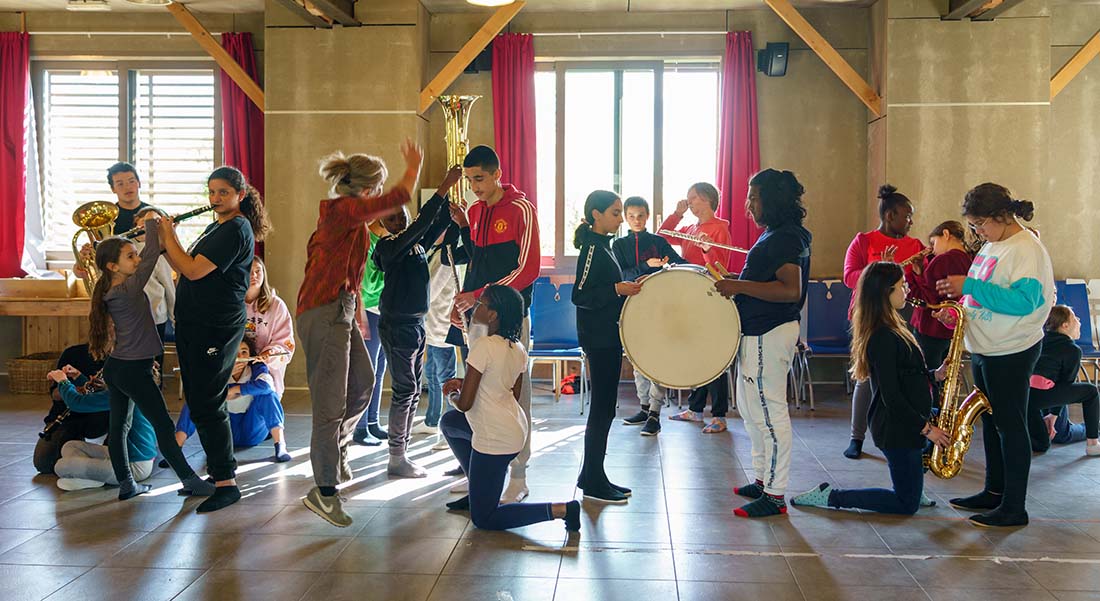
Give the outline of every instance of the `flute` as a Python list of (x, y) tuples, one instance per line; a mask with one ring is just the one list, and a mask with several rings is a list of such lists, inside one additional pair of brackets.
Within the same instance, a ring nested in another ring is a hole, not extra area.
[[(210, 211), (214, 209), (214, 205), (206, 205), (169, 218), (173, 224), (181, 222), (196, 216)], [(132, 239), (145, 234), (147, 229), (143, 226), (139, 226), (117, 235), (126, 239)]]
[[(449, 244), (444, 244), (445, 249), (452, 273), (453, 278), (456, 286), (456, 291), (462, 291), (462, 286), (458, 273), (457, 267), (455, 263), (452, 246)], [(469, 344), (467, 337), (468, 327), (468, 321), (465, 312), (460, 311), (459, 313), (462, 323), (462, 334), (464, 343), (468, 346)]]
[[(237, 357), (235, 360), (236, 363), (240, 363), (244, 362), (248, 363), (255, 362), (262, 362), (262, 359), (260, 355), (244, 357)], [(282, 352), (277, 352), (267, 355), (268, 358), (273, 357), (284, 356), (289, 355), (292, 353), (284, 351), (280, 351)]]
[(932, 250), (929, 248), (925, 248), (919, 252), (898, 263), (899, 266), (903, 268), (925, 257), (932, 253)]
[(707, 245), (713, 247), (740, 253), (748, 254), (748, 250), (736, 246), (726, 245), (711, 241), (705, 241), (699, 236), (687, 234), (673, 230), (661, 229), (657, 234), (690, 241), (698, 245)]

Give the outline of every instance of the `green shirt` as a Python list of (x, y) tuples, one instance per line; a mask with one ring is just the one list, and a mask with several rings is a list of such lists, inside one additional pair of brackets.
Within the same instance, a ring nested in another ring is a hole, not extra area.
[(372, 309), (378, 307), (383, 287), (383, 272), (379, 270), (371, 259), (371, 256), (379, 238), (372, 232), (370, 235), (370, 241), (365, 268), (364, 275), (361, 286), (361, 292), (362, 304), (364, 309)]

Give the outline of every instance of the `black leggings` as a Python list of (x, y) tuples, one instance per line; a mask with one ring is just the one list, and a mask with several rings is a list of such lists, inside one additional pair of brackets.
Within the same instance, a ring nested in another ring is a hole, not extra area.
[(244, 331), (244, 326), (221, 327), (187, 323), (180, 326), (175, 336), (185, 399), (207, 458), (207, 472), (217, 481), (234, 479), (237, 465), (233, 452), (232, 435), (226, 401), (228, 383)]
[(975, 386), (988, 397), (993, 414), (984, 413), (982, 417), (986, 469), (985, 490), (1002, 495), (1001, 509), (1010, 513), (1025, 511), (1026, 495), (1032, 454), (1027, 419), (1030, 379), (1041, 350), (1041, 343), (1037, 343), (1027, 350), (1003, 356), (972, 355), (972, 368)]
[(158, 447), (181, 481), (195, 476), (195, 473), (187, 462), (174, 436), (175, 428), (160, 390), (154, 379), (152, 369), (154, 359), (134, 360), (121, 360), (110, 357), (105, 363), (104, 376), (110, 395), (110, 423), (107, 441), (109, 455), (115, 476), (119, 483), (133, 481), (128, 454), (128, 436), (132, 423), (133, 409), (135, 404), (152, 426), (157, 439)]
[(591, 401), (584, 438), (584, 455), (579, 481), (581, 487), (597, 490), (611, 487), (604, 469), (604, 460), (606, 455), (609, 431), (616, 414), (617, 395), (622, 361), (622, 346), (617, 346), (609, 348), (585, 348), (591, 375)]
[(1059, 385), (1047, 390), (1031, 388), (1028, 409), (1028, 425), (1033, 449), (1041, 452), (1049, 449), (1051, 442), (1046, 425), (1043, 421), (1044, 410), (1072, 404), (1082, 404), (1086, 438), (1093, 439), (1100, 437), (1100, 393), (1094, 385), (1084, 382)]

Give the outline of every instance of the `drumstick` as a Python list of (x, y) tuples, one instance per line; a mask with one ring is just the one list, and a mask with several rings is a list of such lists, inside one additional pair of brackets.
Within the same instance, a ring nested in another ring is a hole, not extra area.
[[(707, 263), (705, 267), (716, 282), (723, 279), (722, 275), (718, 268), (713, 263)], [(720, 263), (717, 264), (720, 265)]]

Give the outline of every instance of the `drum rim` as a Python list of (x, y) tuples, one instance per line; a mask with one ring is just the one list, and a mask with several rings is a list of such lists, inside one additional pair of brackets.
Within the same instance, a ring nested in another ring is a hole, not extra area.
[[(713, 379), (687, 387), (682, 387), (678, 385), (672, 385), (652, 375), (638, 366), (625, 343), (623, 328), (623, 317), (628, 305), (633, 297), (627, 297), (621, 309), (618, 324), (620, 343), (627, 358), (631, 362), (632, 368), (638, 371), (648, 379), (663, 387), (675, 390), (689, 390), (701, 387), (728, 373), (739, 355), (740, 345), (742, 339), (740, 314), (736, 304), (732, 298), (728, 300), (733, 307), (737, 322), (739, 334), (735, 339), (730, 359), (719, 373)], [(712, 281), (716, 281), (705, 270), (701, 272), (694, 269), (680, 269), (684, 271), (699, 273)], [(672, 270), (674, 268), (666, 268), (665, 270), (652, 274), (652, 277)]]

